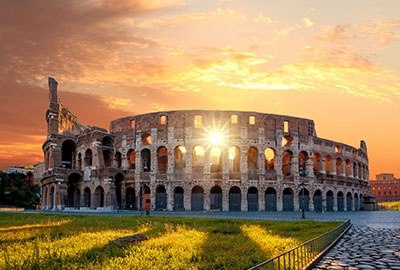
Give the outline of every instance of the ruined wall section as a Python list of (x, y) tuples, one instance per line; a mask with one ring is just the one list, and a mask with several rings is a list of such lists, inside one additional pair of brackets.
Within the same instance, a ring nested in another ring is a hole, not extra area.
[(60, 98), (58, 101), (59, 106), (58, 123), (58, 130), (59, 134), (63, 134), (80, 135), (86, 128), (85, 126), (81, 125), (78, 121), (77, 117), (66, 107), (62, 104)]

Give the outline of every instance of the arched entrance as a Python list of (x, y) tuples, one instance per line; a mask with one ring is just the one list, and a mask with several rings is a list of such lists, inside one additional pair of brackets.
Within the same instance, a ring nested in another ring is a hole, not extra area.
[(204, 197), (204, 192), (203, 188), (199, 186), (195, 186), (192, 190), (191, 201), (191, 210), (194, 211), (203, 211)]
[(122, 209), (122, 192), (121, 188), (122, 186), (122, 182), (125, 178), (123, 174), (121, 173), (117, 173), (115, 177), (115, 188), (116, 193), (117, 205), (119, 208), (120, 209)]
[(305, 187), (304, 190), (304, 195), (303, 193), (303, 189), (300, 190), (299, 195), (299, 209), (302, 210), (304, 206), (304, 210), (306, 211), (309, 211), (309, 192)]
[(275, 189), (271, 187), (268, 187), (265, 193), (265, 210), (268, 211), (277, 211), (276, 193)]
[(326, 203), (327, 201), (327, 211), (334, 211), (334, 195), (332, 191), (328, 191), (327, 194)]
[(258, 211), (258, 189), (255, 187), (250, 187), (247, 194), (248, 210), (249, 211)]
[(347, 194), (347, 211), (352, 211), (352, 195), (349, 191)]
[(178, 186), (179, 187), (175, 187), (174, 192), (174, 208), (173, 206), (174, 211), (183, 211), (184, 209), (184, 191), (182, 187)]
[(229, 211), (241, 211), (241, 191), (239, 187), (235, 186), (231, 188), (229, 192)]
[(126, 194), (126, 198), (125, 203), (126, 201), (126, 209), (131, 210), (136, 209), (135, 202), (135, 192), (134, 188), (130, 187), (128, 187), (125, 192)]
[(100, 207), (104, 207), (104, 190), (102, 186), (98, 186), (95, 190), (95, 206), (96, 208)]
[(354, 208), (356, 212), (357, 211), (359, 210), (359, 204), (358, 195), (359, 194), (355, 193), (354, 198), (354, 206), (355, 204)]
[(314, 193), (313, 199), (314, 207), (314, 211), (317, 212), (322, 212), (322, 194), (320, 190), (316, 190)]
[(284, 189), (282, 198), (283, 202), (283, 211), (294, 211), (294, 197), (292, 189), (288, 188), (287, 188), (285, 189)]
[(210, 200), (210, 209), (213, 210), (222, 210), (222, 190), (219, 186), (215, 186), (211, 189)]
[(50, 209), (53, 209), (54, 207), (54, 187), (51, 187), (50, 194)]
[(161, 185), (157, 187), (156, 192), (156, 210), (165, 210), (166, 208), (166, 190), (164, 186), (162, 185)]
[(80, 207), (80, 186), (82, 179), (81, 180), (81, 175), (76, 173), (72, 173), (68, 178), (67, 189), (67, 200), (66, 205), (67, 207), (78, 208)]
[(90, 208), (91, 206), (91, 192), (89, 187), (86, 187), (84, 190), (84, 207), (86, 207)]
[(344, 211), (344, 199), (343, 192), (339, 191), (337, 194), (337, 210), (340, 211)]

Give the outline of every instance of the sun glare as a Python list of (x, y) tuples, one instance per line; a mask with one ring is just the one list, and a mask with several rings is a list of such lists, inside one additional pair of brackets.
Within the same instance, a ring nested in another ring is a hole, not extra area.
[(212, 134), (211, 134), (210, 138), (210, 142), (213, 144), (221, 144), (222, 142), (222, 135), (219, 133), (214, 133)]

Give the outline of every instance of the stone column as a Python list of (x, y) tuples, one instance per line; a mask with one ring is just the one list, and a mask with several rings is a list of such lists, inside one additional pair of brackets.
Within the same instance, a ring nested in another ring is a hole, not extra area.
[(172, 186), (171, 184), (167, 182), (166, 185), (166, 191), (167, 203), (167, 207), (166, 207), (168, 211), (172, 211), (173, 209), (174, 202), (174, 198)]
[(209, 211), (210, 209), (210, 188), (207, 184), (204, 188), (204, 209), (205, 211)]
[(322, 158), (321, 156), (321, 169), (320, 173), (322, 174), (326, 174), (326, 162), (325, 158)]
[(327, 195), (325, 191), (324, 190), (320, 191), (322, 192), (322, 211), (325, 212), (327, 211)]
[(184, 190), (184, 207), (186, 211), (190, 211), (191, 209), (191, 198), (192, 192), (191, 188), (193, 188), (189, 185), (186, 185)]
[(248, 211), (247, 202), (247, 188), (244, 186), (242, 186), (241, 189), (241, 211)]
[(294, 211), (299, 211), (300, 209), (300, 203), (299, 192), (301, 191), (297, 191), (297, 189), (295, 188), (293, 189), (294, 193)]
[(265, 211), (265, 192), (261, 185), (258, 190), (259, 198), (259, 211)]
[(221, 147), (222, 163), (222, 177), (224, 180), (225, 181), (229, 180), (229, 148), (225, 147)]
[(334, 175), (336, 175), (336, 160), (332, 158), (332, 170), (331, 174)]
[(338, 202), (337, 193), (338, 192), (333, 191), (333, 209), (334, 211), (338, 211), (338, 205), (337, 200)]
[(225, 185), (223, 185), (222, 190), (222, 211), (229, 211), (229, 186)]
[(314, 195), (313, 191), (312, 193), (310, 189), (309, 198), (309, 209), (310, 211), (314, 211), (314, 196), (312, 195)]
[(314, 175), (313, 166), (313, 160), (314, 159), (311, 158), (307, 159), (306, 163), (307, 177), (307, 178), (312, 179), (313, 179)]
[(343, 196), (344, 198), (344, 211), (347, 211), (347, 196), (345, 191)]
[(282, 199), (283, 201), (283, 196), (282, 191), (283, 193), (283, 188), (279, 186), (277, 186), (276, 191), (277, 199), (276, 197), (277, 203), (277, 211), (283, 211), (283, 206)]

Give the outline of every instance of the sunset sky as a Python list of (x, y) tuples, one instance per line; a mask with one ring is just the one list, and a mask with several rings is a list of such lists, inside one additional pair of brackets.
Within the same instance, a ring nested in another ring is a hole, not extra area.
[(360, 140), (365, 140), (368, 148), (371, 180), (379, 173), (392, 172), (400, 178), (400, 1), (339, 0), (331, 1), (312, 0), (248, 1), (209, 1), (195, 0), (189, 1), (171, 0), (109, 1), (1, 0), (0, 5), (0, 169), (13, 165), (44, 160), (41, 146), (46, 139), (45, 112), (48, 106), (48, 75), (59, 81), (59, 98), (76, 115), (82, 124), (108, 128), (110, 121), (119, 117), (162, 110), (197, 109), (228, 110), (248, 110), (309, 118), (315, 121), (318, 136), (359, 147)]

